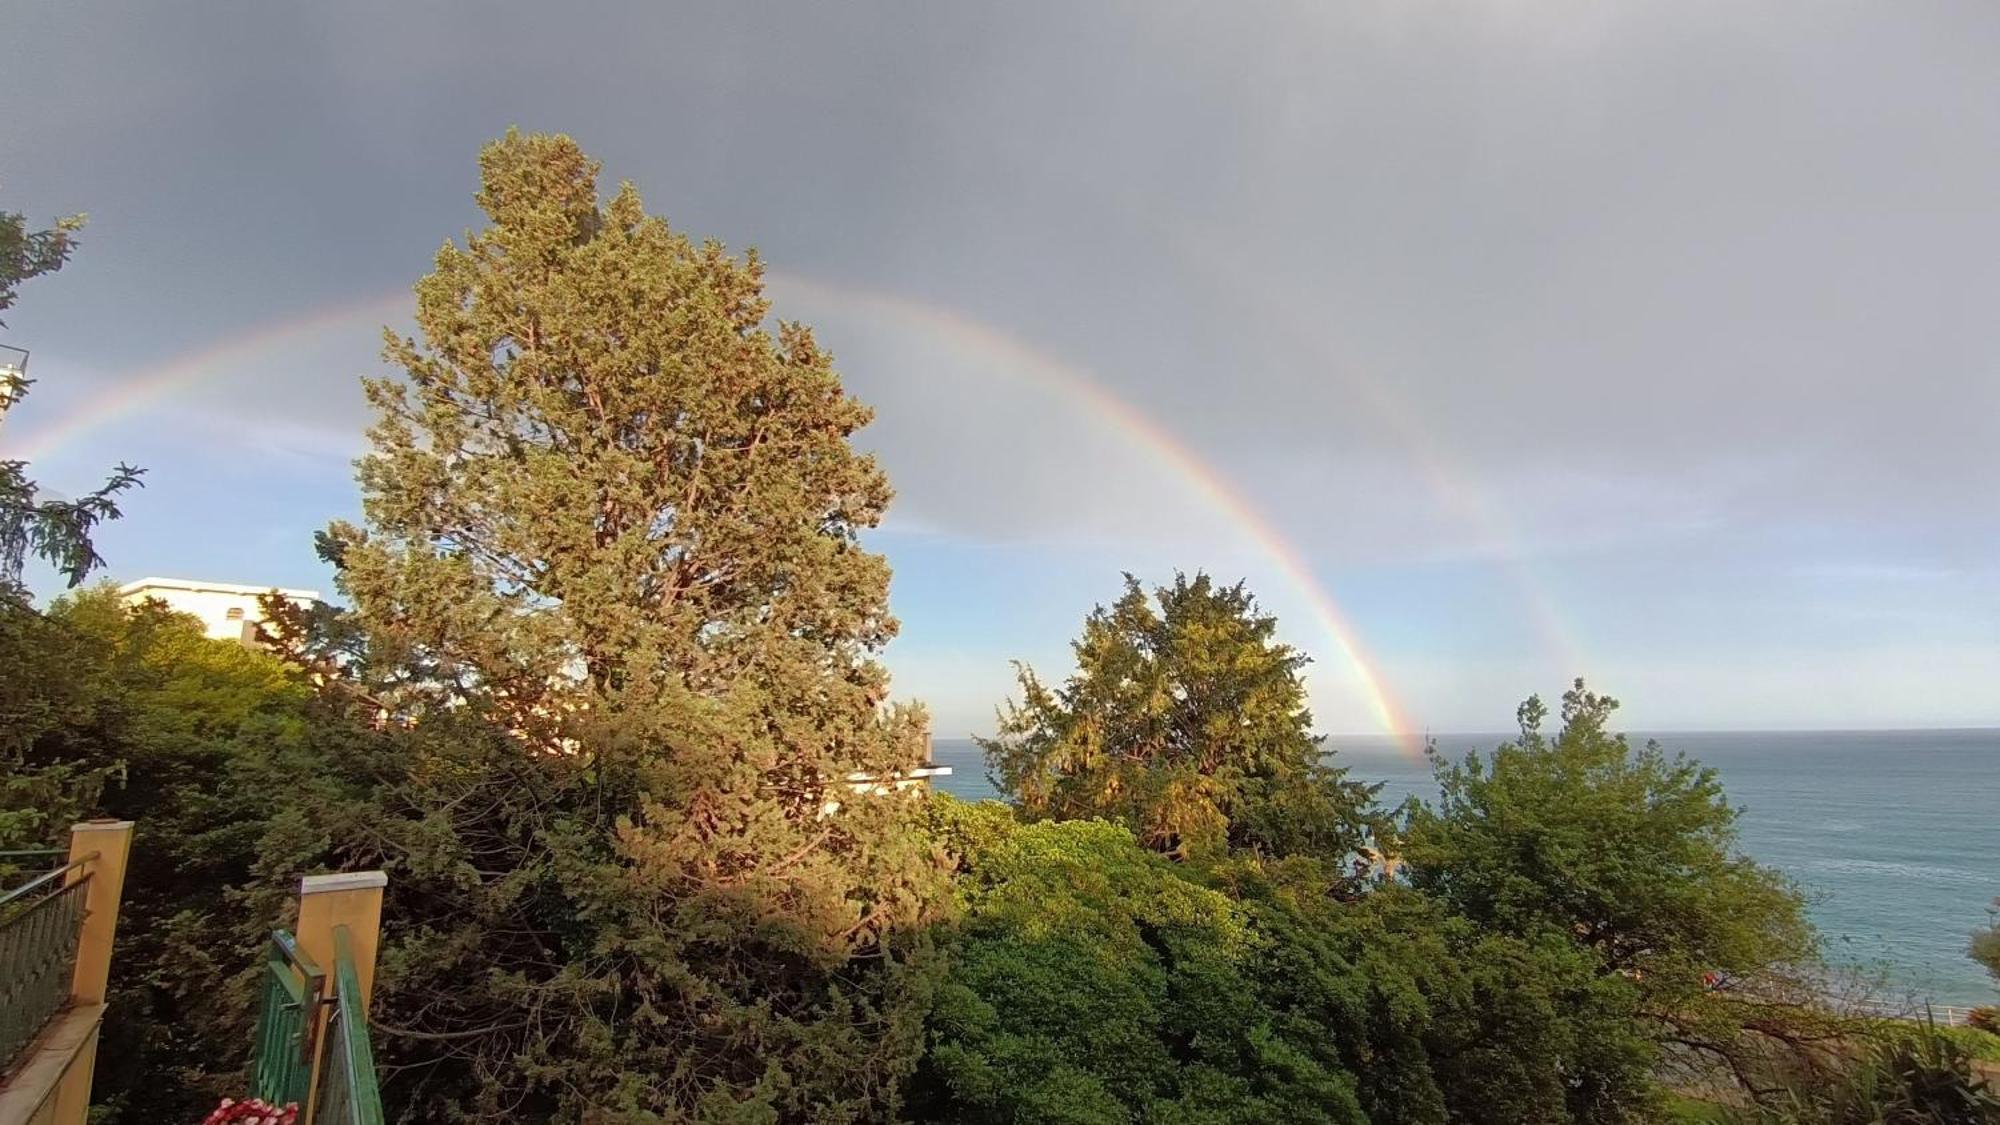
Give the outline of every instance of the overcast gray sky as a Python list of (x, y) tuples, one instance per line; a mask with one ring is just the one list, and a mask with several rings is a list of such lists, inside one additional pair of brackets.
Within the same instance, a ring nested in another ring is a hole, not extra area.
[(164, 573), (327, 587), (309, 532), (355, 505), (348, 467), (364, 416), (355, 382), (438, 244), (471, 224), (477, 146), (510, 126), (567, 131), (679, 226), (767, 256), (781, 313), (814, 322), (879, 420), (869, 431), (901, 494), (884, 534), (905, 632), (890, 653), (900, 691), (931, 702), (942, 735), (983, 729), (1017, 656), (1058, 671), (1082, 613), (1115, 593), (1121, 568), (1163, 579), (1175, 566), (1246, 577), (1315, 663), (1314, 700), (1324, 729), (1367, 733), (1379, 720), (1322, 604), (1416, 725), (1444, 730), (1504, 727), (1518, 698), (1583, 673), (1623, 698), (1636, 726), (1938, 725), (2000, 722), (2000, 4), (1410, 2), (1342, 4), (13, 4), (0, 14), (8, 49), (0, 114), (0, 206), (38, 217), (88, 210), (88, 239), (68, 270), (25, 289), (3, 341), (33, 347), (37, 391), (0, 432), (0, 456), (34, 454), (45, 484), (72, 489), (121, 456), (150, 466), (149, 486), (104, 543), (116, 576)]

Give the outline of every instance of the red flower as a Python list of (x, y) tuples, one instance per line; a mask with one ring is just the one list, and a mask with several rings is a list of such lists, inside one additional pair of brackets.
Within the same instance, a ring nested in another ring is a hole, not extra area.
[(281, 1107), (254, 1098), (241, 1101), (225, 1097), (215, 1110), (202, 1120), (201, 1125), (296, 1125), (299, 1116), (297, 1104), (289, 1103)]

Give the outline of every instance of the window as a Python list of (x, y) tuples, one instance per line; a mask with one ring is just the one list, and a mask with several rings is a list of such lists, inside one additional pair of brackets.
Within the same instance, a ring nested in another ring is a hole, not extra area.
[(226, 611), (225, 616), (226, 620), (233, 621), (239, 621), (243, 619), (244, 615), (244, 610), (240, 607), (231, 607)]

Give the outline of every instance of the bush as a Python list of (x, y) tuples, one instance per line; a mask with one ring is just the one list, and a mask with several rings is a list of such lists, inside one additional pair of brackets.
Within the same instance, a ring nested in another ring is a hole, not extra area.
[(2000, 1125), (2000, 1097), (1974, 1069), (1974, 1054), (1962, 1038), (1927, 1023), (1914, 1030), (1879, 1036), (1830, 1082), (1820, 1075), (1795, 1075), (1771, 1103), (1733, 1118), (1744, 1125)]
[(1222, 893), (1198, 884), (1173, 864), (1141, 847), (1129, 829), (1099, 821), (1051, 823), (1000, 831), (974, 811), (972, 843), (961, 888), (963, 908), (949, 980), (942, 987), (928, 1027), (929, 1051), (914, 1085), (909, 1111), (923, 1120), (1117, 1122), (1138, 1119), (1365, 1123), (1350, 1074), (1328, 1067), (1288, 1036), (1260, 1006), (1253, 970), (1261, 943), (1246, 912)]

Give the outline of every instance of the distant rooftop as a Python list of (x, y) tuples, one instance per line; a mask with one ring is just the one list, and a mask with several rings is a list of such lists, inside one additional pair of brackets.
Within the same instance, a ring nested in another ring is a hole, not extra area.
[(118, 593), (127, 597), (157, 590), (168, 590), (195, 593), (210, 593), (254, 597), (276, 590), (281, 595), (294, 600), (319, 601), (321, 597), (319, 591), (278, 588), (266, 585), (250, 585), (150, 576), (120, 585)]

